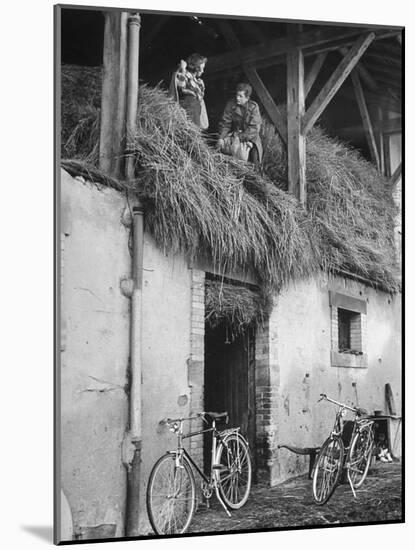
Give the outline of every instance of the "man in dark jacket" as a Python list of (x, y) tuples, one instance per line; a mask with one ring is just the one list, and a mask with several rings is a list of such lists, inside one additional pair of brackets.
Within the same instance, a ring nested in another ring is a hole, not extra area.
[(236, 93), (235, 98), (230, 100), (226, 106), (220, 124), (219, 138), (217, 144), (218, 149), (226, 153), (242, 158), (236, 151), (237, 149), (233, 147), (231, 141), (237, 139), (241, 144), (241, 148), (249, 151), (248, 160), (256, 165), (261, 164), (263, 150), (259, 133), (262, 122), (259, 109), (258, 104), (250, 99), (252, 88), (249, 84), (243, 83), (239, 83), (236, 88)]

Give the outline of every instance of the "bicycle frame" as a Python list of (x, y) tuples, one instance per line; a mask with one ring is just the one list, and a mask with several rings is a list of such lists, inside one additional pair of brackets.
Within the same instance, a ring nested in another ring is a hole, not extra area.
[[(215, 466), (218, 442), (224, 439), (224, 437), (230, 433), (239, 433), (240, 428), (233, 428), (225, 430), (221, 432), (216, 429), (216, 419), (212, 419), (212, 423), (211, 427), (186, 434), (183, 434), (183, 422), (189, 420), (201, 418), (205, 421), (204, 414), (200, 413), (199, 415), (192, 417), (182, 418), (170, 420), (166, 418), (165, 422), (171, 425), (170, 430), (175, 432), (177, 436), (177, 450), (167, 451), (167, 454), (175, 455), (176, 459), (176, 467), (181, 468), (181, 463), (183, 454), (195, 470), (208, 486), (215, 489), (216, 497), (230, 518), (231, 514), (226, 505), (223, 501), (220, 495), (217, 482), (217, 476)], [(211, 465), (209, 478), (205, 474), (196, 463), (183, 445), (183, 440), (197, 435), (213, 432), (212, 433)]]
[(350, 454), (351, 446), (357, 432), (362, 432), (362, 429), (368, 427), (372, 430), (373, 421), (366, 418), (359, 419), (358, 416), (364, 413), (362, 409), (351, 407), (330, 398), (326, 394), (321, 394), (320, 400), (324, 399), (338, 406), (339, 408), (336, 414), (335, 422), (330, 437), (335, 438), (341, 438), (343, 433), (342, 418), (346, 409), (354, 413), (353, 428), (350, 438), (349, 444), (344, 446), (346, 452), (344, 459), (343, 468), (347, 468), (347, 473), (348, 481), (354, 496), (356, 498), (355, 490), (350, 474)]

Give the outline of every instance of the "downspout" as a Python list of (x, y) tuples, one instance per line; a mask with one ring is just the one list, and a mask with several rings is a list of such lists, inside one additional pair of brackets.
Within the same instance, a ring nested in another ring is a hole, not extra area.
[[(131, 294), (131, 322), (130, 351), (131, 371), (129, 413), (129, 432), (126, 436), (124, 450), (124, 462), (127, 468), (126, 524), (125, 529), (126, 536), (135, 536), (139, 534), (140, 469), (141, 461), (142, 431), (141, 419), (142, 411), (142, 399), (141, 388), (142, 382), (141, 333), (142, 311), (142, 280), (143, 258), (143, 211), (140, 205), (133, 207), (133, 244)], [(125, 173), (127, 181), (134, 178), (134, 158), (131, 152), (130, 143), (135, 133), (138, 101), (139, 65), (139, 43), (140, 17), (138, 13), (132, 13), (128, 20), (128, 59), (126, 117), (126, 138), (127, 154), (125, 166)]]

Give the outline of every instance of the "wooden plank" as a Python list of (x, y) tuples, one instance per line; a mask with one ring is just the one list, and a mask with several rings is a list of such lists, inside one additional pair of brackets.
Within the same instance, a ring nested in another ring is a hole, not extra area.
[(288, 166), (288, 191), (298, 198), (303, 207), (306, 203), (306, 179), (305, 175), (306, 161), (306, 147), (305, 136), (302, 130), (302, 123), (305, 110), (304, 83), (304, 64), (303, 55), (301, 50), (296, 50), (291, 52), (287, 56), (287, 144)]
[(393, 185), (397, 185), (396, 184), (401, 176), (402, 174), (402, 162), (400, 162), (400, 163), (396, 169), (395, 170), (391, 177)]
[[(242, 66), (246, 75), (268, 115), (275, 126), (285, 144), (287, 141), (287, 128), (285, 120), (282, 114), (276, 105), (272, 97), (255, 69), (250, 65), (241, 60)], [(238, 49), (240, 45), (239, 41), (230, 24), (226, 21), (220, 21), (219, 26), (227, 41), (230, 47)]]
[(306, 32), (293, 36), (279, 38), (265, 41), (260, 44), (255, 46), (239, 48), (234, 51), (210, 57), (208, 64), (209, 75), (213, 75), (216, 72), (227, 71), (240, 65), (241, 58), (247, 63), (256, 64), (260, 61), (267, 60), (289, 52), (298, 48), (305, 48), (328, 45), (332, 42), (344, 38), (354, 38), (362, 33), (362, 29), (344, 27), (344, 30), (334, 29), (327, 29), (321, 28)]
[(304, 86), (304, 94), (305, 98), (306, 98), (315, 81), (322, 66), (327, 56), (328, 52), (319, 53), (314, 61), (312, 66), (309, 71), (306, 78)]
[(362, 36), (356, 41), (347, 54), (340, 63), (305, 114), (303, 122), (303, 133), (306, 135), (313, 126), (336, 93), (357, 63), (365, 51), (375, 38), (375, 34), (372, 32)]
[[(210, 77), (215, 77), (239, 66), (241, 57), (258, 68), (263, 68), (285, 62), (285, 55), (290, 51), (299, 48), (303, 49), (304, 56), (311, 55), (351, 45), (363, 32), (369, 32), (369, 29), (344, 27), (341, 29), (321, 28), (308, 31), (292, 36), (263, 41), (257, 45), (240, 48), (239, 51), (234, 51), (209, 57), (209, 62), (207, 68)], [(394, 31), (382, 29), (377, 29), (374, 33), (377, 41), (396, 35), (398, 31)]]
[(374, 133), (372, 124), (360, 80), (359, 75), (355, 69), (351, 74), (352, 79), (357, 101), (359, 109), (362, 119), (366, 137), (369, 147), (370, 153), (372, 160), (380, 171), (380, 162), (379, 155)]
[(392, 390), (390, 383), (386, 383), (385, 386), (385, 399), (389, 413), (389, 414), (393, 415), (397, 415), (396, 408), (396, 407)]

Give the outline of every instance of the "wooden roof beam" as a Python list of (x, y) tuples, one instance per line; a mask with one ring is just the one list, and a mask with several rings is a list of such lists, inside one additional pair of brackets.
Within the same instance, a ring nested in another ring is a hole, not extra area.
[(256, 64), (261, 61), (268, 61), (272, 60), (270, 64), (275, 63), (275, 57), (287, 54), (288, 52), (298, 48), (307, 48), (326, 45), (343, 38), (354, 38), (363, 32), (361, 30), (345, 27), (343, 31), (327, 29), (317, 29), (295, 35), (266, 41), (261, 44), (250, 47), (240, 47), (234, 51), (229, 52), (215, 56), (209, 58), (209, 77), (218, 72), (227, 71), (241, 65), (241, 58), (247, 63)]
[[(347, 46), (353, 43), (356, 38), (362, 34), (366, 29), (345, 27), (341, 30), (337, 29), (317, 29), (300, 33), (294, 36), (284, 37), (267, 41), (255, 46), (239, 48), (237, 50), (210, 57), (207, 69), (206, 78), (215, 78), (224, 72), (239, 67), (242, 58), (247, 63), (254, 64), (256, 69), (268, 67), (280, 63), (285, 63), (286, 59), (285, 55), (290, 51), (299, 48), (303, 49), (304, 56), (313, 55), (326, 51), (336, 50), (343, 46)], [(380, 29), (373, 31), (377, 41), (395, 35), (401, 31)]]
[[(357, 65), (356, 70), (358, 71), (359, 75), (371, 91), (377, 91), (378, 87), (376, 82), (372, 76), (363, 64), (361, 62)], [(347, 48), (340, 48), (340, 52), (343, 56), (347, 55)]]
[(324, 62), (327, 56), (328, 52), (319, 53), (313, 63), (313, 64), (308, 73), (304, 85), (304, 97), (306, 98), (315, 81)]
[(306, 135), (313, 126), (355, 66), (368, 47), (373, 41), (375, 37), (375, 33), (371, 32), (358, 38), (321, 90), (305, 114), (303, 120), (303, 133)]
[[(257, 95), (268, 115), (275, 126), (285, 144), (287, 141), (287, 126), (284, 118), (257, 72), (253, 66), (242, 61), (241, 62), (242, 66), (246, 75)], [(230, 47), (238, 49), (240, 45), (238, 40), (229, 22), (225, 21), (221, 21), (219, 24), (221, 30)]]
[(357, 74), (357, 67), (351, 74), (357, 101), (362, 119), (366, 137), (369, 147), (372, 160), (376, 165), (379, 171), (380, 167), (380, 160), (377, 146), (373, 129), (373, 127), (367, 107), (363, 91), (358, 73)]

